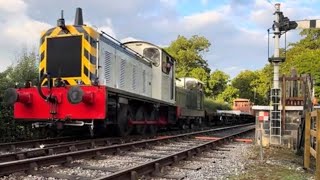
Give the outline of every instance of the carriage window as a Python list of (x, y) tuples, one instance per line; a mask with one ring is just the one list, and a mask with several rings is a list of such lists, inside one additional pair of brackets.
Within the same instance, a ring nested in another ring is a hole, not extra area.
[(158, 49), (156, 48), (145, 48), (143, 51), (143, 56), (144, 56), (152, 61), (154, 66), (158, 67), (160, 63), (160, 53)]
[(170, 57), (166, 55), (165, 56), (163, 59), (162, 64), (162, 71), (167, 74), (169, 74), (173, 64)]

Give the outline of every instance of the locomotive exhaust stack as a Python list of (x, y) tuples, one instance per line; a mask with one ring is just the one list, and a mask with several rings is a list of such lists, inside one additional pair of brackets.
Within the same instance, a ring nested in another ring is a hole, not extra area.
[(76, 11), (75, 20), (74, 25), (77, 26), (82, 26), (83, 24), (83, 20), (82, 9), (81, 8), (77, 8)]

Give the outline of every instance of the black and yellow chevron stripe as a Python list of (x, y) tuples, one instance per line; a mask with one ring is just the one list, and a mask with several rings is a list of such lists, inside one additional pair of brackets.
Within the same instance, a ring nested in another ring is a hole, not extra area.
[(67, 77), (61, 78), (69, 85), (76, 85), (80, 79), (85, 85), (90, 85), (92, 80), (94, 80), (96, 76), (97, 52), (97, 45), (96, 41), (99, 37), (99, 33), (90, 27), (86, 26), (77, 26), (67, 25), (66, 28), (68, 30), (63, 30), (59, 27), (52, 28), (42, 33), (40, 41), (40, 65), (39, 63), (40, 78), (46, 71), (46, 58), (47, 42), (47, 38), (61, 37), (66, 36), (77, 36), (82, 35), (82, 56), (81, 60), (82, 62), (81, 77)]

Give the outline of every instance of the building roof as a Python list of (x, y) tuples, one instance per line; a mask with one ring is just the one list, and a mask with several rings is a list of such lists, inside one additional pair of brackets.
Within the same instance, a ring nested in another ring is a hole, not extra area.
[(234, 99), (234, 101), (250, 101), (250, 99), (241, 98), (238, 98)]

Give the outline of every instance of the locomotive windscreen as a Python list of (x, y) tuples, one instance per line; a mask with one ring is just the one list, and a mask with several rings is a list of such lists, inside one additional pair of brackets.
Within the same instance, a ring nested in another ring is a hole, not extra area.
[(67, 37), (49, 38), (47, 40), (47, 72), (53, 77), (80, 77), (81, 75), (81, 55), (82, 45), (81, 40), (82, 40), (81, 36), (69, 36), (71, 37)]

